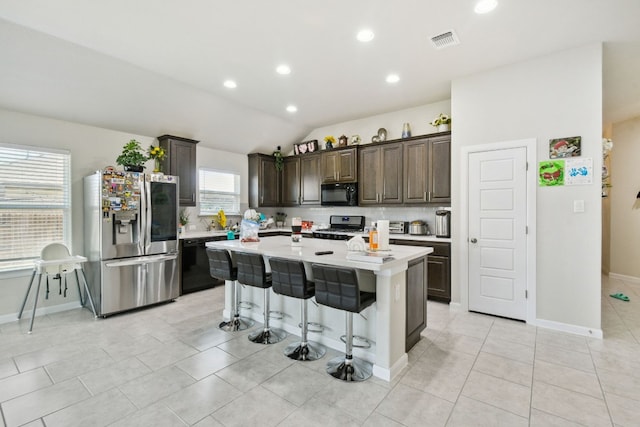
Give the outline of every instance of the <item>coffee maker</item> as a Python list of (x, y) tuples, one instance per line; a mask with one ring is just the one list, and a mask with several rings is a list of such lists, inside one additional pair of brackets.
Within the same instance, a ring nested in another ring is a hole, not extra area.
[(450, 225), (451, 211), (447, 210), (437, 210), (435, 213), (436, 217), (435, 218), (435, 237), (443, 237), (450, 238)]

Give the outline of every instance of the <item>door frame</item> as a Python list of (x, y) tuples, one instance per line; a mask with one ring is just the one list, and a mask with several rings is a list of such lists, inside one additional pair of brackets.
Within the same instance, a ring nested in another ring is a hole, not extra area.
[(526, 323), (535, 324), (537, 316), (536, 305), (536, 236), (537, 232), (536, 221), (537, 164), (537, 142), (535, 138), (506, 141), (461, 147), (461, 155), (464, 164), (461, 168), (461, 190), (460, 229), (458, 240), (461, 250), (459, 251), (460, 257), (460, 305), (462, 310), (469, 312), (469, 256), (468, 252), (469, 226), (469, 154), (474, 153), (524, 147), (526, 151), (526, 159), (528, 167), (526, 173), (526, 200), (527, 204), (526, 213), (526, 221), (528, 229), (526, 247), (527, 256), (526, 265), (526, 288), (528, 295), (526, 302)]

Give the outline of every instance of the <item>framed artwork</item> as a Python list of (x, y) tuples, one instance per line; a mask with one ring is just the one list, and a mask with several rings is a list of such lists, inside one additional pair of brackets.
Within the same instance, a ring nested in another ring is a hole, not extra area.
[(593, 181), (593, 163), (592, 158), (581, 158), (577, 159), (565, 159), (565, 185), (582, 185), (591, 184)]
[(576, 157), (581, 155), (581, 136), (577, 136), (573, 137), (569, 137), (554, 139), (549, 140), (549, 155), (550, 159)]
[(318, 151), (318, 141), (316, 140), (312, 140), (296, 144), (294, 144), (294, 154), (296, 155), (315, 152), (316, 151)]
[(565, 164), (565, 160), (553, 160), (551, 161), (543, 161), (539, 163), (539, 184), (542, 188), (542, 186), (560, 186), (564, 185)]

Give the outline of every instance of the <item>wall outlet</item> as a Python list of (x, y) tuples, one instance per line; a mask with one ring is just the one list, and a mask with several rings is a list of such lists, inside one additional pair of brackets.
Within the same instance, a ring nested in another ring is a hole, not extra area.
[(194, 225), (188, 225), (188, 230), (190, 230), (191, 231), (196, 229), (196, 226)]

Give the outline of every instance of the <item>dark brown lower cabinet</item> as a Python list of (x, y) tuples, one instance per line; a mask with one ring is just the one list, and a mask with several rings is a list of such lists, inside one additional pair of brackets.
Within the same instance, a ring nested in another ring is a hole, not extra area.
[(425, 279), (427, 278), (427, 257), (423, 257), (409, 262), (406, 277), (406, 338), (405, 351), (409, 351), (420, 339), (420, 333), (426, 328), (427, 316), (427, 284)]
[(433, 255), (429, 255), (428, 260), (428, 294), (430, 299), (449, 303), (451, 299), (449, 269), (450, 271), (450, 258), (446, 256)]
[(450, 242), (417, 241), (401, 240), (400, 239), (391, 241), (392, 244), (415, 246), (428, 246), (433, 248), (435, 251), (428, 255), (427, 290), (429, 299), (437, 301), (449, 303), (451, 299), (451, 281), (450, 277), (451, 263), (450, 256), (451, 246)]

